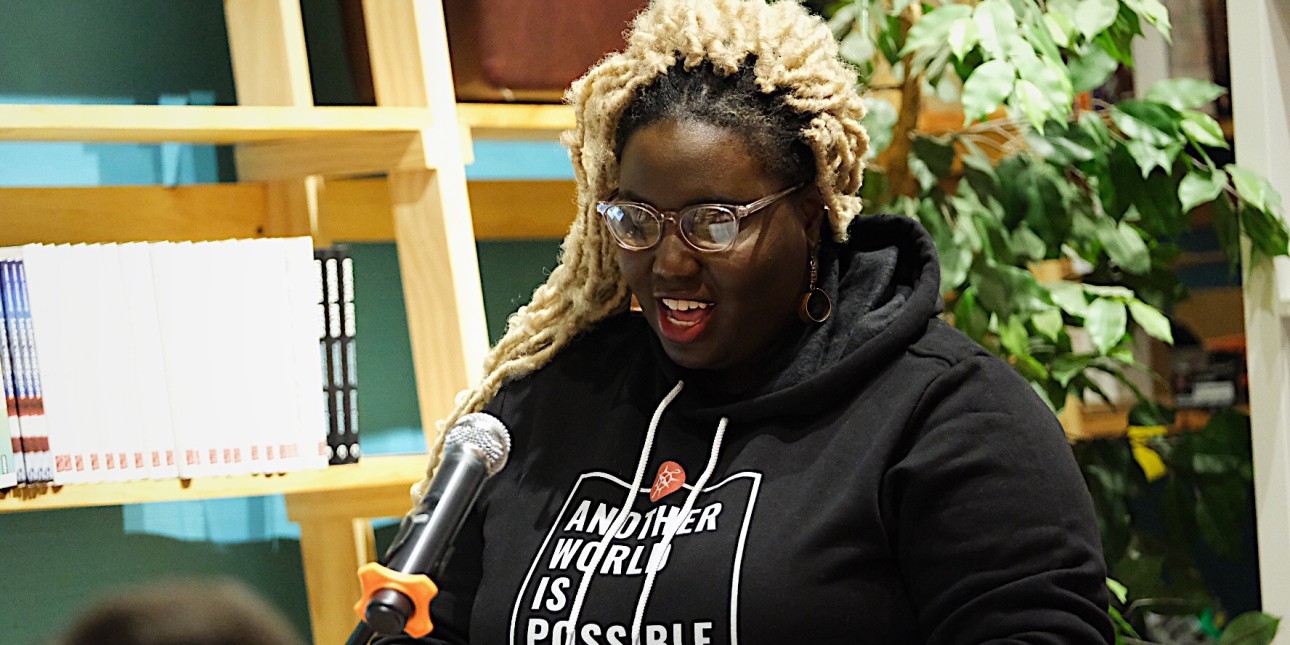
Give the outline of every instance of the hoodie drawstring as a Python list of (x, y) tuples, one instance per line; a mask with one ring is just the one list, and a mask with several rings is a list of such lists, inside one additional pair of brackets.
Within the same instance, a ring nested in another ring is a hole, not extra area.
[(582, 575), (569, 618), (569, 634), (565, 645), (574, 645), (577, 622), (593, 575), (608, 548), (608, 543), (612, 540), (626, 520), (641, 484), (648, 461), (656, 431), (664, 411), (682, 391), (685, 382), (679, 381), (659, 404), (650, 422), (636, 470), (625, 501), (606, 534), (601, 538), (590, 566)]
[(647, 566), (645, 582), (637, 603), (631, 630), (633, 645), (638, 645), (641, 641), (641, 630), (644, 612), (651, 593), (657, 573), (674, 537), (692, 510), (698, 496), (705, 487), (715, 468), (723, 439), (728, 423), (728, 418), (722, 416), (713, 440), (708, 461), (702, 474), (689, 493), (679, 515), (669, 525), (659, 546), (651, 551), (651, 556)]

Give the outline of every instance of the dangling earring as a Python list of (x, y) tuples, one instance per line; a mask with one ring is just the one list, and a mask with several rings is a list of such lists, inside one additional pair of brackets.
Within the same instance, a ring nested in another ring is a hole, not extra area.
[(643, 311), (639, 301), (634, 293), (630, 297), (629, 307), (628, 308), (629, 312), (639, 314)]
[(831, 316), (832, 306), (831, 297), (824, 291), (817, 287), (818, 273), (818, 245), (814, 245), (811, 251), (809, 262), (810, 277), (808, 289), (802, 298), (799, 310), (799, 316), (803, 322), (823, 323)]

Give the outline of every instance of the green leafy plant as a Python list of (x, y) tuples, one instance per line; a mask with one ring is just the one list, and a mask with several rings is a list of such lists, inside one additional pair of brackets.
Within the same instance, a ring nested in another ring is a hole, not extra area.
[[(1130, 375), (1151, 370), (1134, 355), (1135, 338), (1143, 334), (1171, 344), (1171, 323), (1165, 314), (1187, 295), (1172, 266), (1195, 213), (1206, 212), (1234, 269), (1240, 264), (1242, 236), (1249, 240), (1253, 261), (1286, 254), (1290, 235), (1279, 216), (1281, 200), (1265, 179), (1239, 166), (1215, 161), (1229, 146), (1221, 126), (1204, 108), (1224, 92), (1210, 82), (1187, 79), (1162, 80), (1137, 100), (1095, 95), (1121, 68), (1132, 65), (1132, 40), (1149, 27), (1170, 35), (1169, 16), (1159, 0), (847, 0), (824, 7), (844, 56), (856, 65), (862, 84), (899, 97), (872, 100), (869, 121), (875, 160), (866, 176), (864, 198), (869, 212), (899, 212), (919, 219), (933, 236), (940, 255), (947, 317), (961, 330), (1014, 365), (1054, 410), (1090, 397), (1110, 400), (1102, 374), (1123, 384), (1137, 401), (1141, 423), (1167, 421), (1170, 415)], [(1112, 573), (1129, 578), (1130, 604), (1152, 598), (1179, 598), (1188, 612), (1215, 603), (1181, 545), (1134, 530), (1132, 503), (1147, 485), (1127, 439), (1075, 446), (1098, 505)], [(1200, 535), (1226, 554), (1239, 495), (1249, 496), (1248, 452), (1226, 453), (1228, 434), (1214, 428), (1231, 420), (1219, 414), (1205, 431), (1151, 439), (1168, 470), (1167, 516), (1174, 535)], [(929, 128), (919, 122), (929, 103), (957, 106), (963, 116), (949, 127)]]
[[(1075, 443), (1074, 448), (1097, 508), (1104, 549), (1116, 578), (1110, 586), (1118, 600), (1111, 609), (1123, 636), (1137, 638), (1133, 625), (1146, 613), (1200, 615), (1213, 612), (1222, 605), (1211, 593), (1193, 559), (1193, 546), (1203, 544), (1222, 558), (1237, 558), (1241, 549), (1240, 521), (1249, 510), (1252, 473), (1248, 417), (1232, 409), (1215, 413), (1200, 432), (1158, 433)], [(1251, 632), (1241, 643), (1267, 643), (1275, 632), (1277, 620), (1256, 611), (1233, 618), (1223, 634)], [(1133, 413), (1133, 422), (1158, 427), (1170, 425), (1169, 410), (1161, 406), (1142, 404)], [(1138, 517), (1147, 486), (1155, 486), (1162, 501), (1162, 519), (1154, 522)], [(1147, 451), (1158, 465), (1150, 474), (1142, 466), (1138, 451)], [(1265, 625), (1263, 631), (1246, 629), (1253, 624)], [(1268, 640), (1259, 640), (1267, 629)]]

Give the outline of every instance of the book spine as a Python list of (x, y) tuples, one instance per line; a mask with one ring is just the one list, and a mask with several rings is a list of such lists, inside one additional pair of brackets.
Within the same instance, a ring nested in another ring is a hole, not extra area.
[(356, 414), (356, 377), (354, 330), (353, 266), (348, 247), (338, 246), (316, 251), (320, 271), (321, 287), (320, 315), (322, 324), (320, 343), (325, 377), (323, 385), (328, 414), (328, 444), (329, 464), (357, 463), (360, 454), (357, 437)]
[(344, 393), (344, 426), (343, 441), (348, 447), (348, 459), (350, 463), (359, 461), (361, 454), (359, 439), (357, 400), (358, 391), (356, 330), (357, 326), (353, 259), (347, 246), (337, 247), (341, 268), (341, 293), (343, 322), (342, 326), (344, 350), (342, 389)]
[(22, 444), (28, 472), (29, 483), (46, 483), (54, 481), (54, 463), (49, 447), (49, 435), (44, 416), (44, 405), (40, 374), (38, 349), (36, 345), (24, 264), (18, 260), (12, 271), (18, 322), (17, 328), (18, 352), (21, 367), (17, 381), (17, 407), (22, 426)]
[(4, 305), (5, 286), (8, 261), (0, 261), (0, 397), (4, 402), (3, 409), (0, 409), (0, 489), (18, 485), (20, 470), (22, 475), (21, 479), (25, 483), (25, 470), (22, 465), (21, 441), (12, 376), (7, 316)]
[(317, 319), (317, 277), (314, 250), (310, 238), (284, 238), (284, 259), (287, 270), (290, 309), (288, 333), (293, 354), (291, 379), (295, 387), (293, 398), (296, 403), (297, 437), (301, 468), (326, 468), (329, 463), (329, 425), (327, 407), (318, 397), (318, 384), (324, 377), (324, 366), (319, 364), (317, 351), (309, 338), (315, 334)]
[(21, 378), (20, 349), (18, 345), (17, 334), (19, 324), (15, 294), (14, 273), (15, 261), (3, 259), (0, 263), (0, 305), (5, 311), (4, 321), (7, 344), (7, 353), (2, 357), (4, 377), (3, 385), (6, 404), (6, 411), (11, 431), (11, 449), (14, 453), (17, 478), (19, 484), (25, 484), (29, 481), (23, 442), (22, 421), (18, 411), (18, 384)]

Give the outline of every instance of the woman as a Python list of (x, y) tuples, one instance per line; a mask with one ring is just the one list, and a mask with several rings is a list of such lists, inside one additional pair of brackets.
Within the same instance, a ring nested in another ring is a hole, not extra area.
[(486, 409), (509, 426), (513, 446), (508, 466), (489, 482), (440, 579), (429, 642), (625, 644), (778, 643), (1110, 643), (1102, 558), (1089, 498), (1056, 420), (1015, 371), (940, 321), (936, 255), (927, 233), (905, 217), (871, 216), (855, 220), (866, 139), (854, 73), (839, 62), (830, 30), (795, 3), (754, 0), (657, 0), (635, 23), (626, 50), (603, 61), (570, 89), (578, 126), (565, 137), (577, 175), (579, 215), (563, 245), (562, 261), (490, 355), (485, 378), (463, 401), (457, 414)]

